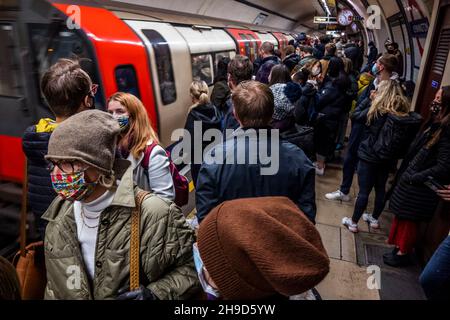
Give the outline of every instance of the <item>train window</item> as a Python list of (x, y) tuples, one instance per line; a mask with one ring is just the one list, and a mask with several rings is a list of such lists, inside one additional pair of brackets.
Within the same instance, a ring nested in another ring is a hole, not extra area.
[(19, 65), (16, 60), (17, 55), (14, 51), (16, 47), (14, 42), (13, 27), (11, 24), (0, 24), (0, 95), (7, 96), (19, 96), (20, 92), (19, 91), (20, 86), (19, 83)]
[(245, 55), (250, 58), (251, 61), (257, 60), (258, 56), (258, 49), (256, 40), (252, 35), (248, 34), (242, 34), (241, 32), (240, 37), (244, 40), (245, 50)]
[(192, 55), (192, 68), (193, 80), (201, 81), (205, 81), (209, 85), (213, 85), (213, 65), (212, 58), (211, 54), (201, 54), (199, 55)]
[(120, 66), (115, 69), (115, 75), (117, 87), (118, 87), (118, 91), (132, 94), (139, 98), (140, 96), (138, 87), (138, 83), (136, 75), (136, 71), (132, 65), (126, 65), (124, 66)]
[(214, 73), (217, 78), (218, 71), (217, 69), (218, 67), (218, 62), (224, 57), (226, 57), (230, 59), (230, 60), (235, 57), (235, 52), (231, 51), (226, 51), (228, 52), (219, 52), (215, 53), (214, 68)]
[(166, 40), (157, 31), (153, 30), (142, 30), (143, 34), (145, 35), (152, 45), (155, 57), (156, 64), (161, 97), (162, 103), (166, 105), (170, 104), (176, 101), (176, 91), (173, 68), (171, 58), (171, 54), (169, 46)]
[[(34, 61), (34, 66), (37, 76), (36, 80), (38, 84), (43, 75), (48, 68), (62, 58), (66, 58), (78, 60), (82, 69), (88, 73), (94, 83), (100, 84), (100, 79), (97, 72), (93, 53), (88, 46), (87, 42), (74, 30), (67, 29), (66, 24), (56, 22), (51, 24), (29, 24), (29, 31)], [(103, 92), (100, 86), (95, 97), (97, 107), (103, 108), (105, 104)]]

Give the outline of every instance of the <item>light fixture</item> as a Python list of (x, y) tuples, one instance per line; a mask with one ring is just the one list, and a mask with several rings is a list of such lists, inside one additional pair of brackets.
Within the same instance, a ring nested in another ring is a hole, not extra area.
[(324, 8), (325, 8), (326, 11), (328, 16), (331, 16), (331, 12), (326, 1), (327, 0), (321, 0), (322, 3)]

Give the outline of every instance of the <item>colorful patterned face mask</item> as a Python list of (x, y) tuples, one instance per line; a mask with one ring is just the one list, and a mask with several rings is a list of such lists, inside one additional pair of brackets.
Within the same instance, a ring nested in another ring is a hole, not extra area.
[(128, 127), (129, 123), (129, 116), (127, 115), (123, 115), (119, 116), (114, 116), (115, 118), (118, 122), (121, 129), (124, 129)]
[(79, 171), (68, 174), (63, 172), (56, 174), (51, 174), (51, 178), (53, 187), (56, 193), (63, 198), (70, 201), (80, 201), (91, 195), (94, 190), (97, 183), (86, 183), (84, 175), (86, 171)]

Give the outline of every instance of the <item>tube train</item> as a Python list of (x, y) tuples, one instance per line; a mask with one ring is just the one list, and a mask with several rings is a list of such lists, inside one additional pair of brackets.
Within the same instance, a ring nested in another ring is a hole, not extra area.
[(105, 108), (106, 98), (118, 90), (133, 93), (142, 100), (154, 125), (157, 129), (163, 145), (171, 145), (171, 135), (174, 129), (182, 128), (190, 105), (189, 86), (193, 79), (202, 79), (212, 86), (218, 59), (222, 56), (234, 57), (237, 53), (249, 56), (253, 61), (257, 56), (261, 42), (270, 41), (281, 51), (294, 36), (285, 30), (264, 30), (252, 25), (238, 25), (232, 22), (159, 10), (152, 10), (130, 5), (122, 6), (105, 1), (100, 5), (87, 5), (82, 2), (24, 1), (20, 10), (2, 11), (0, 15), (0, 66), (3, 70), (0, 88), (0, 179), (19, 182), (23, 179), (24, 157), (21, 146), (21, 137), (26, 127), (35, 123), (39, 118), (51, 116), (40, 91), (39, 82), (43, 72), (60, 58), (77, 57), (90, 62), (83, 66), (99, 86), (96, 98), (96, 108)]

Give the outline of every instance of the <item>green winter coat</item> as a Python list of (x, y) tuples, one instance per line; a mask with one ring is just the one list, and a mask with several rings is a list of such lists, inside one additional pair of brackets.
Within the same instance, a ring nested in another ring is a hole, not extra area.
[[(116, 299), (118, 290), (129, 287), (129, 258), (131, 213), (135, 205), (135, 199), (138, 189), (133, 187), (133, 170), (129, 167), (121, 179), (111, 206), (101, 213), (97, 239), (95, 263), (95, 276), (93, 281), (88, 280), (77, 235), (77, 230), (72, 203), (57, 197), (42, 218), (48, 222), (45, 237), (45, 257), (47, 273), (46, 299)], [(200, 288), (193, 261), (192, 246), (195, 241), (195, 235), (186, 222), (179, 207), (171, 202), (150, 194), (142, 203), (140, 230), (141, 236), (140, 247), (141, 284), (146, 286), (161, 300), (188, 298)]]

